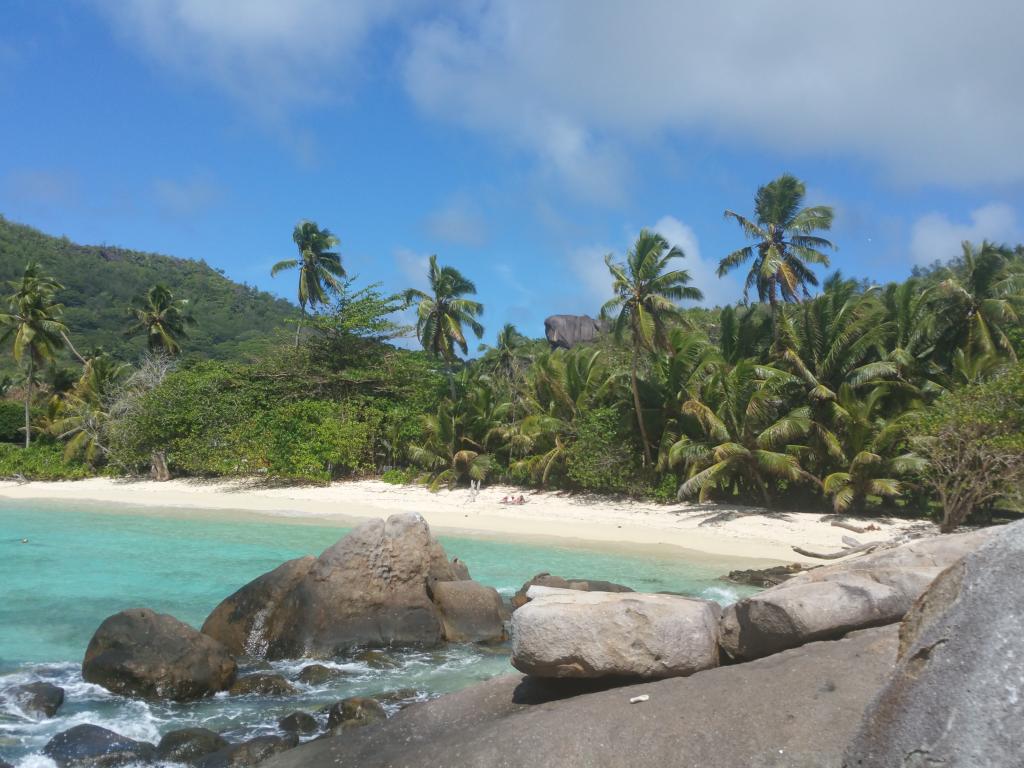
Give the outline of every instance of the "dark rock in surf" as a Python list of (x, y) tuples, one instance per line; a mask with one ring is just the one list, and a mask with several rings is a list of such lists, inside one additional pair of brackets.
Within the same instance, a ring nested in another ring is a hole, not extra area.
[(297, 690), (280, 674), (257, 673), (238, 678), (228, 691), (231, 696), (249, 695), (284, 696), (295, 694)]
[(279, 729), (288, 733), (307, 734), (315, 733), (318, 729), (319, 725), (315, 717), (305, 712), (297, 711), (280, 719), (278, 723)]
[(527, 594), (531, 586), (540, 586), (583, 591), (593, 591), (619, 593), (634, 592), (631, 588), (608, 581), (587, 579), (567, 579), (544, 572), (535, 576), (523, 584), (511, 600), (513, 610), (529, 602)]
[(163, 736), (156, 748), (155, 756), (158, 761), (191, 764), (206, 756), (229, 746), (229, 742), (214, 731), (199, 727), (172, 730)]
[(364, 697), (351, 697), (335, 703), (327, 709), (328, 718), (327, 725), (328, 729), (359, 727), (387, 719), (387, 713), (383, 706), (375, 699)]
[(229, 688), (235, 680), (237, 669), (234, 659), (221, 643), (170, 616), (143, 608), (124, 611), (107, 618), (96, 631), (87, 648), (82, 668), (83, 679), (121, 695), (184, 701), (200, 698)]
[(83, 724), (57, 734), (43, 748), (42, 753), (51, 759), (61, 768), (79, 767), (86, 768), (105, 768), (139, 762), (151, 762), (156, 748), (150, 743), (136, 741), (95, 725)]
[(435, 583), (456, 580), (465, 570), (452, 565), (420, 514), (406, 513), (364, 523), (317, 557), (292, 561), (250, 583), (221, 603), (204, 623), (203, 631), (231, 648), (272, 659), (304, 657), (332, 658), (358, 646), (386, 646), (396, 644), (437, 644), (444, 639), (440, 612), (429, 597)]
[(268, 736), (258, 737), (242, 743), (229, 746), (206, 756), (194, 763), (197, 768), (249, 768), (256, 765), (281, 752), (294, 748), (298, 743), (298, 737), (295, 733), (282, 736)]
[(6, 690), (3, 694), (13, 702), (26, 715), (37, 718), (49, 718), (54, 716), (64, 701), (65, 693), (63, 688), (44, 682), (33, 683), (15, 686)]
[(599, 337), (603, 330), (602, 325), (599, 321), (585, 315), (553, 315), (545, 319), (544, 324), (546, 337), (552, 349), (562, 348), (570, 349), (579, 344), (593, 341)]
[(733, 570), (721, 579), (737, 584), (762, 588), (768, 588), (776, 586), (790, 579), (794, 576), (804, 571), (806, 567), (798, 563), (793, 563), (788, 565), (776, 566), (760, 569)]
[(297, 681), (306, 685), (317, 686), (321, 685), (348, 674), (345, 670), (330, 667), (320, 664), (312, 664), (304, 667), (296, 677)]

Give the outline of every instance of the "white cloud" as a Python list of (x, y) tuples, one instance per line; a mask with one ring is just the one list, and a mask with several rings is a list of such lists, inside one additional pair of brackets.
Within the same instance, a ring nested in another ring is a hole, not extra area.
[(937, 260), (945, 261), (960, 254), (962, 240), (977, 243), (985, 238), (998, 243), (1022, 240), (1022, 231), (1018, 225), (1016, 213), (1012, 207), (1004, 203), (994, 202), (969, 212), (969, 223), (952, 222), (945, 214), (934, 212), (921, 217), (913, 225), (911, 239), (911, 254), (916, 264), (929, 264)]
[(702, 259), (697, 238), (691, 227), (671, 216), (664, 216), (656, 222), (652, 229), (662, 235), (672, 246), (677, 246), (683, 250), (685, 257), (681, 262), (676, 262), (673, 268), (684, 268), (690, 273), (692, 286), (700, 289), (704, 295), (704, 301), (699, 303), (705, 306), (725, 305), (737, 301), (743, 288), (732, 274), (720, 279), (716, 273), (718, 263)]
[(968, 185), (1024, 180), (1024, 154), (1018, 151), (1020, 126), (1024, 123), (1024, 100), (1019, 97), (1023, 54), (1017, 36), (1024, 23), (1024, 4), (1011, 0), (969, 4), (958, 0), (866, 0), (854, 3), (822, 3), (811, 0), (780, 0), (768, 3), (684, 3), (662, 0), (634, 3), (579, 3), (495, 1), (459, 4), (448, 19), (436, 16), (413, 27), (404, 76), (411, 98), (429, 113), (503, 138), (533, 151), (543, 166), (559, 174), (571, 188), (602, 198), (622, 183), (622, 146), (672, 133), (694, 132), (790, 153), (844, 152), (867, 158), (902, 180)]
[(335, 96), (343, 81), (359, 63), (357, 55), (373, 28), (393, 16), (397, 5), (391, 0), (288, 0), (94, 0), (126, 40), (163, 65), (190, 77), (211, 81), (254, 110), (276, 118), (291, 105), (323, 102)]
[(444, 206), (426, 218), (426, 226), (431, 235), (446, 242), (473, 247), (481, 246), (486, 242), (487, 236), (486, 224), (482, 216), (467, 199), (457, 198), (450, 201)]

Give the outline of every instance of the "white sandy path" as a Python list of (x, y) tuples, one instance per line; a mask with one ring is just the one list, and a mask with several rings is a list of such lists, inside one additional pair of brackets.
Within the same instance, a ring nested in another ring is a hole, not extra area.
[[(902, 520), (882, 521), (880, 531), (856, 535), (828, 524), (819, 513), (768, 514), (752, 508), (686, 504), (662, 505), (599, 497), (523, 491), (508, 487), (490, 486), (475, 494), (465, 489), (432, 493), (419, 486), (398, 486), (371, 480), (334, 483), (328, 487), (297, 486), (273, 488), (246, 482), (174, 480), (164, 483), (99, 478), (68, 482), (0, 483), (0, 499), (57, 500), (243, 512), (343, 522), (384, 516), (401, 511), (420, 512), (434, 529), (447, 533), (467, 533), (505, 539), (554, 538), (568, 545), (586, 542), (612, 548), (679, 547), (719, 560), (748, 559), (761, 561), (819, 563), (792, 552), (793, 544), (816, 552), (841, 550), (843, 536), (853, 536), (863, 542), (896, 538), (918, 523)], [(712, 515), (732, 511), (740, 513), (738, 517), (710, 525), (699, 525)], [(501, 504), (502, 497), (523, 494), (527, 503), (516, 506)]]

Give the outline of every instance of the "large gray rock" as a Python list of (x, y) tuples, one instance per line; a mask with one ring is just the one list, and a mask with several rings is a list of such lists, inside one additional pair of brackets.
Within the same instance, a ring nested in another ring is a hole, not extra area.
[(721, 647), (734, 660), (751, 660), (817, 640), (835, 639), (854, 629), (866, 628), (900, 621), (918, 597), (945, 567), (990, 539), (991, 529), (968, 533), (923, 539), (837, 564), (813, 569), (795, 576), (779, 585), (737, 602), (723, 612), (721, 630)]
[(586, 579), (568, 579), (543, 572), (526, 581), (512, 598), (511, 603), (514, 610), (529, 602), (527, 594), (531, 587), (538, 586), (585, 591), (614, 592), (634, 592), (631, 588), (617, 583), (600, 580)]
[(155, 748), (152, 744), (145, 742), (138, 742), (98, 726), (87, 724), (82, 724), (57, 734), (42, 749), (43, 754), (53, 760), (59, 768), (79, 767), (84, 768), (105, 768), (135, 763), (149, 762), (153, 757)]
[(718, 665), (718, 627), (720, 607), (714, 602), (667, 595), (624, 593), (586, 592), (540, 588), (545, 592), (512, 614), (512, 665), (522, 672), (539, 677), (574, 678), (627, 677), (654, 679), (686, 675)]
[(384, 646), (394, 644), (435, 644), (443, 639), (441, 617), (429, 594), (437, 582), (452, 581), (466, 572), (463, 565), (452, 566), (423, 518), (413, 512), (365, 522), (316, 558), (292, 561), (242, 588), (215, 608), (202, 627), (204, 632), (233, 648), (242, 648), (252, 655), (274, 659), (303, 657), (330, 658), (357, 646)]
[(193, 763), (198, 768), (249, 768), (262, 763), (270, 757), (295, 747), (299, 740), (297, 735), (292, 733), (281, 736), (261, 736), (242, 743), (231, 745), (203, 757)]
[(585, 315), (554, 315), (544, 319), (545, 335), (552, 349), (560, 348), (569, 349), (581, 343), (589, 342), (598, 338), (603, 330), (600, 321)]
[(470, 580), (435, 583), (432, 591), (433, 599), (441, 614), (442, 628), (445, 639), (451, 642), (476, 642), (493, 643), (505, 640), (504, 609), (501, 597), (495, 589)]
[(143, 608), (124, 611), (107, 618), (95, 632), (86, 650), (82, 668), (83, 679), (121, 695), (182, 701), (200, 698), (229, 688), (234, 681), (237, 670), (235, 661), (223, 645), (171, 616)]
[(49, 718), (54, 716), (64, 701), (65, 692), (61, 687), (45, 682), (32, 683), (15, 686), (4, 691), (4, 696), (10, 700), (25, 714), (31, 717), (42, 718)]
[[(896, 646), (896, 626), (854, 632), (840, 641), (811, 644), (750, 663), (712, 669), (687, 677), (574, 695), (588, 681), (544, 680), (514, 676), (494, 679), (432, 701), (411, 706), (383, 723), (303, 745), (264, 764), (265, 768), (325, 768), (344, 765), (365, 768), (417, 768), (421, 766), (459, 766), (463, 768), (621, 768), (681, 766), (707, 768), (836, 768), (864, 708), (891, 672)], [(649, 695), (647, 702), (630, 704), (630, 697)]]
[(164, 734), (156, 748), (155, 757), (158, 761), (191, 764), (208, 755), (228, 747), (230, 743), (217, 733), (209, 729), (198, 727), (187, 728), (174, 730)]
[(992, 540), (943, 572), (909, 612), (901, 628), (901, 657), (891, 678), (868, 709), (847, 753), (845, 766), (904, 766), (911, 768), (930, 766), (1024, 766), (1021, 738), (1024, 733), (1024, 595), (1019, 578), (1024, 570), (1024, 521), (1004, 527)]

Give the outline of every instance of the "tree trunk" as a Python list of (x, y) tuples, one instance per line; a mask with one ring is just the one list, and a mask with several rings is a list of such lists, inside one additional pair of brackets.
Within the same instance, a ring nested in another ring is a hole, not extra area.
[(171, 476), (166, 461), (166, 455), (164, 451), (153, 451), (151, 455), (151, 462), (150, 475), (151, 479), (162, 482), (170, 480)]
[(297, 349), (299, 345), (301, 327), (306, 313), (305, 309), (305, 305), (301, 305), (301, 311), (300, 318), (297, 324), (296, 330), (295, 341), (295, 348)]
[(778, 320), (779, 308), (777, 294), (776, 279), (773, 277), (769, 279), (769, 300), (771, 312), (773, 341), (773, 352), (779, 353), (779, 324)]
[(645, 466), (651, 465), (652, 461), (649, 442), (646, 429), (643, 418), (638, 388), (637, 370), (638, 364), (638, 347), (634, 342), (631, 377), (632, 390), (636, 415), (644, 452), (645, 462)]
[(24, 407), (25, 429), (25, 448), (29, 448), (31, 441), (31, 411), (32, 388), (34, 373), (34, 360), (31, 356), (30, 352), (26, 385)]
[(72, 353), (82, 365), (85, 365), (87, 361), (85, 359), (77, 350), (72, 343), (67, 334), (62, 331), (61, 336), (66, 345)]

